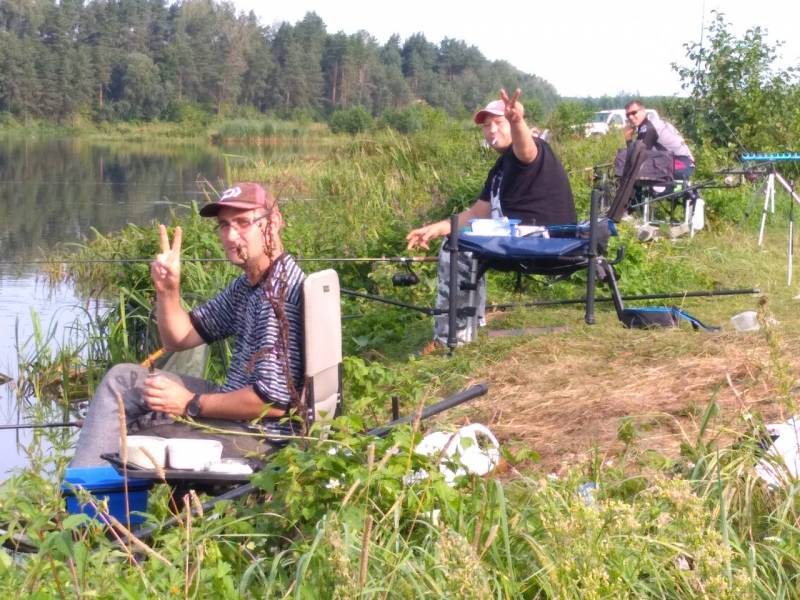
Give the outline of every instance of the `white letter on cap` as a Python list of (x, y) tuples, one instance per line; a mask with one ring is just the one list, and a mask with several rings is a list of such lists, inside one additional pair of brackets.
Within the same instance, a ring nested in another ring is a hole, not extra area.
[(236, 186), (237, 187), (230, 188), (224, 191), (219, 201), (225, 201), (225, 200), (237, 197), (242, 193), (240, 187)]

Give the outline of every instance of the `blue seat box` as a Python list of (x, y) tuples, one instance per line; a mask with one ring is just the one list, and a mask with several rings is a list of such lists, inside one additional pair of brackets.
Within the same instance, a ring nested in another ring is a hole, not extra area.
[[(79, 487), (88, 491), (99, 500), (108, 499), (109, 513), (125, 525), (127, 521), (125, 506), (125, 491), (123, 478), (112, 466), (99, 466), (97, 467), (67, 468), (61, 489), (66, 501), (67, 511), (72, 514), (83, 512), (91, 516), (95, 516), (95, 511), (89, 506), (81, 506), (73, 490)], [(128, 504), (131, 512), (130, 519), (131, 524), (141, 524), (144, 520), (144, 516), (132, 513), (146, 511), (147, 506), (148, 492), (153, 484), (153, 480), (128, 478)]]

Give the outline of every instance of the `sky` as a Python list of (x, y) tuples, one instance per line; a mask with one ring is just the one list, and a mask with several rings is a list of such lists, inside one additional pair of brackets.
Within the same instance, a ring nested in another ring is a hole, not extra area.
[(785, 42), (780, 51), (784, 66), (800, 63), (800, 43), (796, 31), (800, 18), (800, 3), (793, 0), (605, 0), (595, 1), (561, 0), (517, 2), (478, 2), (474, 0), (401, 0), (396, 2), (372, 0), (296, 0), (275, 3), (262, 0), (232, 0), (240, 11), (254, 11), (264, 25), (300, 21), (307, 12), (313, 11), (323, 20), (329, 33), (367, 31), (382, 44), (395, 32), (404, 40), (416, 33), (422, 32), (428, 41), (438, 44), (445, 37), (462, 40), (477, 47), (489, 60), (505, 60), (521, 70), (541, 77), (553, 84), (561, 96), (603, 96), (624, 92), (642, 95), (681, 95), (680, 79), (671, 67), (672, 63), (688, 64), (684, 44), (700, 41), (703, 22), (707, 26), (712, 20), (712, 9), (724, 13), (733, 33), (740, 37), (749, 27), (760, 26), (768, 31), (767, 43)]

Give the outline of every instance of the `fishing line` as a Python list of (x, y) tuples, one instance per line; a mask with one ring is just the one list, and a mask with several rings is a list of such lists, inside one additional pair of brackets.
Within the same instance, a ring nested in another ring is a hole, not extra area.
[[(50, 186), (71, 185), (83, 187), (91, 185), (98, 186), (124, 186), (151, 189), (177, 188), (182, 184), (174, 184), (166, 183), (158, 185), (133, 182), (114, 182), (110, 181), (106, 182), (81, 181), (77, 183), (71, 180), (50, 181), (22, 180), (0, 180), (0, 185), (19, 185), (29, 187), (32, 185), (45, 185)], [(187, 194), (194, 194), (196, 195), (205, 194), (205, 192), (188, 188), (180, 187), (177, 191)]]
[[(413, 257), (319, 257), (295, 258), (295, 262), (331, 262), (354, 263), (362, 262), (385, 263), (405, 263), (438, 262), (438, 256), (415, 256)], [(0, 261), (0, 266), (11, 266), (24, 265), (47, 264), (81, 265), (86, 264), (124, 264), (151, 263), (154, 258), (143, 258), (119, 259), (83, 259), (79, 260), (61, 259), (48, 259), (5, 261)], [(225, 263), (230, 262), (225, 258), (182, 258), (180, 262), (195, 263)]]

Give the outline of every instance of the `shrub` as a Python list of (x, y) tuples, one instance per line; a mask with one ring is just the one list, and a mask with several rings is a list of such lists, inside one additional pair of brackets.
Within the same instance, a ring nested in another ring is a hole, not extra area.
[(372, 117), (368, 111), (362, 106), (358, 106), (350, 109), (334, 111), (330, 117), (329, 122), (331, 129), (334, 133), (348, 133), (352, 135), (366, 130), (372, 125)]
[(421, 129), (423, 125), (423, 115), (421, 110), (417, 107), (411, 106), (401, 108), (387, 109), (381, 116), (381, 123), (398, 131), (405, 134), (413, 133)]

